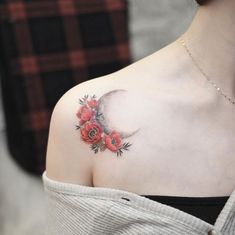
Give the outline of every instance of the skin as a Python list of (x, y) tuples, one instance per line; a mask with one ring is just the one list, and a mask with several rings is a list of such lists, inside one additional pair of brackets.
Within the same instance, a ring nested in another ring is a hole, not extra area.
[[(58, 103), (54, 111), (51, 122), (47, 155), (47, 175), (54, 179), (89, 186), (115, 188), (132, 192), (142, 195), (167, 195), (196, 197), (227, 196), (235, 189), (235, 144), (235, 117), (234, 106), (221, 96), (208, 82), (196, 67), (182, 45), (177, 40), (160, 50), (114, 73), (80, 84), (69, 91)], [(226, 94), (234, 100), (235, 78), (234, 80), (235, 43), (234, 15), (235, 5), (235, 0), (214, 0), (207, 5), (199, 8), (194, 20), (184, 35), (187, 44), (195, 59), (209, 76), (222, 90)], [(79, 134), (77, 130), (73, 131), (78, 122), (76, 115), (63, 117), (64, 113), (76, 113), (79, 107), (77, 100), (86, 94), (91, 95), (95, 94), (99, 98), (106, 93), (118, 89), (124, 89), (128, 91), (123, 94), (116, 94), (110, 99), (108, 114), (109, 124), (113, 129), (126, 132), (131, 132), (139, 128), (138, 132), (124, 141), (132, 143), (129, 151), (125, 151), (122, 157), (117, 158), (114, 152), (106, 150), (95, 155), (83, 141), (77, 142)]]
[[(129, 89), (141, 90), (141, 96), (145, 97), (142, 102), (146, 102), (148, 109), (148, 118), (155, 121), (149, 125), (140, 122), (141, 132), (136, 139), (132, 137), (133, 146), (125, 161), (117, 165), (113, 165), (113, 159), (107, 159), (103, 161), (96, 160), (94, 170), (94, 185), (99, 186), (114, 187), (138, 193), (138, 194), (196, 196), (229, 196), (235, 187), (235, 160), (234, 156), (235, 150), (234, 144), (235, 138), (235, 117), (234, 106), (221, 96), (207, 81), (193, 63), (181, 44), (177, 40), (164, 48), (120, 71), (115, 79), (123, 80), (123, 85), (128, 81)], [(234, 77), (235, 71), (234, 63), (235, 59), (235, 45), (234, 41), (235, 35), (235, 30), (233, 26), (235, 22), (235, 0), (214, 0), (207, 5), (199, 8), (189, 28), (184, 34), (187, 44), (198, 63), (203, 69), (223, 91), (234, 100), (235, 81)]]

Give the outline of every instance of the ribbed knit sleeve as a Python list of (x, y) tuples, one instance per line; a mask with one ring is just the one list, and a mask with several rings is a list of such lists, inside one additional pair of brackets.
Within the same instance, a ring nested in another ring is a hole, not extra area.
[[(45, 171), (43, 174), (43, 180), (47, 203), (47, 218), (46, 235), (86, 235), (90, 234), (97, 235), (151, 235), (195, 235), (202, 234), (200, 235), (212, 234), (211, 231), (215, 234), (222, 234), (217, 227), (210, 224), (194, 216), (172, 207), (149, 199), (130, 192), (111, 188), (91, 187), (81, 185), (59, 182), (48, 178)], [(219, 218), (220, 228), (223, 222), (229, 228), (229, 233), (222, 233), (229, 234), (234, 231), (234, 209), (234, 198), (235, 192), (233, 192), (226, 205), (226, 210)], [(228, 217), (229, 224), (222, 220)], [(224, 213), (228, 210), (230, 213)]]

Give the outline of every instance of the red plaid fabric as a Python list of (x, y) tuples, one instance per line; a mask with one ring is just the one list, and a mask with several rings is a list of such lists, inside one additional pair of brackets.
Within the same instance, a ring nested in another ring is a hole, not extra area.
[(69, 89), (75, 85), (84, 81), (116, 71), (130, 64), (130, 53), (128, 41), (128, 13), (126, 0), (53, 0), (49, 1), (35, 0), (0, 0), (0, 62), (3, 100), (6, 119), (8, 143), (9, 149), (13, 157), (23, 168), (32, 173), (41, 174), (45, 168), (45, 161), (48, 132), (50, 118), (53, 108), (60, 97)]

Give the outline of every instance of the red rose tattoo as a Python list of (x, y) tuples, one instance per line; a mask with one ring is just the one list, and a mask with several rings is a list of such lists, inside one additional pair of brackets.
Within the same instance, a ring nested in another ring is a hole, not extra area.
[(79, 124), (82, 125), (86, 122), (90, 120), (93, 115), (94, 111), (91, 111), (93, 110), (88, 107), (89, 106), (83, 105), (85, 106), (81, 106), (81, 107), (78, 111), (76, 115), (77, 115), (77, 116), (80, 120)]
[(104, 138), (105, 143), (108, 149), (114, 152), (116, 152), (121, 146), (122, 145), (121, 142), (122, 141), (119, 133), (115, 131), (113, 131), (110, 135), (106, 135)]
[(76, 117), (78, 118), (79, 125), (76, 126), (78, 131), (80, 129), (80, 136), (81, 140), (90, 145), (91, 150), (93, 150), (95, 154), (99, 151), (103, 151), (107, 149), (117, 154), (117, 156), (121, 156), (124, 150), (128, 150), (131, 145), (129, 142), (123, 143), (123, 139), (131, 136), (139, 130), (129, 133), (123, 132), (119, 132), (110, 129), (105, 116), (103, 112), (107, 98), (116, 93), (126, 91), (124, 90), (114, 90), (103, 95), (98, 101), (95, 95), (91, 96), (88, 101), (89, 96), (85, 95), (82, 99), (79, 99), (80, 107), (76, 113)]
[(89, 122), (91, 123), (86, 123), (80, 130), (82, 140), (83, 140), (88, 143), (95, 143), (99, 141), (100, 141), (102, 133), (102, 129), (100, 125), (98, 123), (94, 122)]

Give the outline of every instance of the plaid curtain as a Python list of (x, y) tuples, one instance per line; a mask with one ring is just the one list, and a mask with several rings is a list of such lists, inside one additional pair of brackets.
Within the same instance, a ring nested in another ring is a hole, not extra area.
[(128, 42), (128, 13), (126, 0), (7, 0), (0, 0), (0, 73), (7, 132), (8, 147), (13, 158), (27, 171), (36, 174), (41, 174), (45, 168), (45, 161), (49, 124), (50, 118), (53, 108), (60, 97), (69, 89), (75, 85), (84, 81), (116, 71), (130, 64), (130, 54)]

